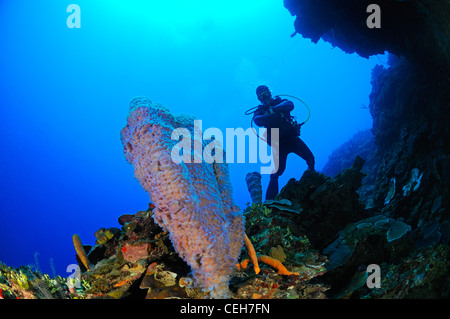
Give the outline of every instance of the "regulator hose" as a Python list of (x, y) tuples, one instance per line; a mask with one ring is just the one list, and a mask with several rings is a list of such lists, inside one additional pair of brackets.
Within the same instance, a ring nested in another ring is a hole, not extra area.
[(285, 94), (282, 94), (277, 96), (281, 96), (290, 97), (296, 99), (302, 103), (303, 103), (306, 108), (308, 111), (308, 115), (306, 120), (299, 125), (304, 125), (309, 119), (311, 114), (310, 110), (307, 104), (302, 100), (294, 96)]

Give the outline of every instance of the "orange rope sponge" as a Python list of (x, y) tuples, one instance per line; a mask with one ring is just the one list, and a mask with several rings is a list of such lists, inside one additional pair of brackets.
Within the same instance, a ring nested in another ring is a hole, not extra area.
[(74, 246), (77, 253), (84, 266), (89, 270), (91, 269), (90, 263), (84, 249), (80, 238), (78, 234), (74, 234), (73, 237), (72, 236)]
[(284, 265), (278, 260), (265, 255), (261, 255), (257, 256), (254, 248), (250, 240), (246, 234), (244, 234), (244, 242), (248, 252), (250, 259), (245, 259), (240, 263), (236, 264), (237, 269), (239, 270), (247, 268), (249, 262), (251, 261), (254, 266), (255, 273), (257, 274), (261, 271), (258, 263), (258, 261), (269, 265), (277, 269), (279, 274), (286, 275), (299, 275), (299, 273), (295, 273), (288, 271)]
[(243, 269), (246, 269), (250, 260), (247, 258), (248, 259), (244, 259), (241, 263), (236, 264), (236, 266), (239, 271)]
[(287, 270), (285, 266), (278, 260), (265, 255), (259, 255), (258, 257), (258, 261), (262, 262), (271, 266), (277, 269), (278, 270), (278, 274), (287, 275), (299, 275), (299, 273), (293, 273)]
[[(254, 270), (257, 275), (260, 271), (260, 268), (258, 263), (258, 259), (254, 248), (251, 242), (246, 234), (244, 234), (244, 242), (248, 252), (250, 259), (254, 266)], [(247, 267), (242, 267), (245, 268)]]

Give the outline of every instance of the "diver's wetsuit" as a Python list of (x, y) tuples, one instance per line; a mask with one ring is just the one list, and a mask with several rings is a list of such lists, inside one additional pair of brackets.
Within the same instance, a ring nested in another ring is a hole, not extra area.
[[(274, 199), (278, 192), (278, 178), (284, 173), (286, 166), (287, 155), (291, 153), (295, 153), (306, 161), (309, 169), (314, 170), (315, 160), (313, 154), (304, 142), (299, 138), (299, 133), (295, 127), (289, 123), (290, 113), (293, 110), (294, 106), (292, 102), (286, 99), (282, 99), (277, 96), (269, 101), (268, 104), (260, 105), (254, 114), (254, 121), (256, 125), (267, 128), (267, 143), (271, 146), (271, 128), (279, 128), (279, 155), (278, 160), (279, 166), (277, 172), (270, 175), (270, 180), (266, 194), (265, 200)], [(267, 112), (270, 106), (274, 112), (270, 114)]]

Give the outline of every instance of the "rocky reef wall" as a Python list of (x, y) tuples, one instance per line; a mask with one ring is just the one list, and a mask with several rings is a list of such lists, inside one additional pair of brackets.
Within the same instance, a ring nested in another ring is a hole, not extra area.
[(378, 66), (373, 71), (370, 110), (374, 119), (373, 130), (381, 157), (376, 184), (375, 203), (392, 215), (405, 218), (414, 227), (420, 227), (431, 221), (445, 223), (449, 216), (449, 180), (450, 176), (449, 163), (449, 130), (448, 126), (449, 112), (448, 105), (450, 98), (444, 82), (426, 76), (417, 69), (413, 63), (405, 58), (393, 58), (389, 70)]
[[(385, 269), (411, 269), (390, 283), (401, 279), (418, 280), (412, 274), (421, 270), (410, 268), (415, 260), (423, 260), (436, 254), (432, 251), (448, 251), (449, 236), (450, 144), (449, 124), (450, 114), (450, 72), (450, 19), (450, 1), (418, 0), (405, 1), (389, 0), (371, 1), (349, 0), (338, 1), (328, 0), (284, 0), (284, 5), (296, 19), (294, 25), (296, 32), (316, 43), (320, 38), (348, 53), (356, 53), (363, 57), (389, 52), (388, 66), (377, 65), (372, 72), (370, 102), (369, 108), (373, 119), (373, 132), (375, 147), (364, 154), (364, 158), (369, 160), (365, 169), (370, 185), (369, 197), (360, 197), (370, 209), (365, 212), (383, 218), (388, 218), (390, 225), (407, 225), (412, 228), (407, 239), (402, 239), (400, 247), (381, 249), (376, 258), (394, 263)], [(362, 259), (354, 262), (346, 257), (345, 266), (336, 270), (329, 267), (325, 280), (335, 287), (339, 286), (339, 278), (351, 283), (352, 274), (357, 276)], [(340, 253), (335, 256), (351, 256), (355, 250), (366, 255), (371, 251), (365, 244), (379, 242), (372, 230), (367, 240), (358, 239), (359, 244), (350, 248), (336, 244), (339, 249), (330, 245), (324, 252), (333, 255), (334, 248)], [(372, 3), (378, 4), (381, 15), (381, 28), (368, 28), (366, 21), (370, 14), (366, 8)], [(418, 297), (415, 293), (406, 292), (408, 284), (403, 282), (403, 288), (376, 296), (398, 298), (406, 295)], [(361, 148), (355, 147), (343, 168), (348, 168), (353, 158), (366, 152), (367, 140), (361, 141)], [(361, 226), (354, 224), (340, 231), (342, 237), (350, 229), (371, 230), (370, 223), (361, 222)], [(341, 160), (332, 156), (327, 166), (334, 175)], [(448, 280), (440, 289), (447, 291)], [(373, 223), (378, 226), (385, 221), (381, 220)], [(438, 296), (433, 292), (427, 291), (429, 295)]]
[(373, 118), (373, 129), (379, 162), (374, 189), (374, 205), (386, 215), (403, 218), (415, 228), (432, 223), (439, 223), (442, 233), (448, 233), (449, 204), (450, 158), (449, 152), (450, 140), (448, 121), (450, 117), (449, 72), (450, 66), (449, 29), (450, 1), (399, 1), (389, 0), (377, 1), (381, 14), (381, 28), (368, 28), (366, 21), (369, 15), (367, 8), (372, 1), (357, 1), (353, 0), (339, 1), (285, 0), (284, 5), (296, 18), (294, 25), (297, 33), (316, 42), (321, 38), (349, 53), (355, 52), (364, 57), (389, 51), (389, 67), (376, 66), (372, 73), (372, 89), (369, 108)]
[[(449, 38), (450, 22), (448, 18), (450, 11), (449, 1), (433, 0), (413, 0), (409, 1), (387, 0), (343, 0), (339, 1), (329, 0), (284, 0), (284, 5), (296, 19), (294, 24), (296, 32), (316, 43), (321, 38), (348, 53), (357, 53), (361, 56), (366, 57), (388, 51), (398, 56), (404, 56), (416, 64), (441, 68), (449, 65), (450, 36)], [(366, 10), (370, 4), (378, 4), (381, 14), (381, 28), (368, 28), (366, 21), (370, 14)]]

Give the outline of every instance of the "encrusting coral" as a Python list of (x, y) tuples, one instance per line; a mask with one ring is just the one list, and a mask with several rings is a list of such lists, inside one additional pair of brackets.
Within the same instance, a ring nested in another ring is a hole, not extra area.
[(277, 247), (271, 247), (270, 251), (269, 252), (269, 256), (282, 262), (286, 259), (286, 256), (283, 249), (279, 244)]
[[(176, 251), (191, 268), (195, 282), (204, 289), (214, 298), (227, 297), (229, 293), (228, 282), (240, 253), (244, 238), (244, 218), (237, 205), (233, 202), (227, 164), (214, 162), (210, 165), (204, 161), (197, 163), (175, 163), (171, 157), (173, 148), (179, 141), (179, 135), (172, 139), (175, 128), (182, 128), (189, 131), (195, 143), (202, 140), (194, 130), (194, 117), (185, 116), (173, 116), (167, 108), (152, 103), (147, 97), (132, 99), (126, 127), (121, 130), (121, 137), (127, 161), (133, 165), (135, 177), (149, 194), (152, 203), (156, 206), (153, 212), (154, 221), (170, 233), (170, 238)], [(183, 157), (194, 154), (197, 150), (191, 150), (191, 154), (184, 153)]]

